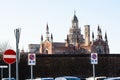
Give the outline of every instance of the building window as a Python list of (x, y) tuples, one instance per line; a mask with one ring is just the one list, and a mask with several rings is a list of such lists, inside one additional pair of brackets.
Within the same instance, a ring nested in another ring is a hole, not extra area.
[(44, 51), (44, 54), (48, 54), (48, 50), (46, 48)]
[(104, 52), (102, 46), (98, 46), (96, 47), (97, 51), (95, 51), (99, 54), (103, 54)]
[(98, 54), (101, 54), (102, 52), (103, 51), (99, 48), (97, 51)]

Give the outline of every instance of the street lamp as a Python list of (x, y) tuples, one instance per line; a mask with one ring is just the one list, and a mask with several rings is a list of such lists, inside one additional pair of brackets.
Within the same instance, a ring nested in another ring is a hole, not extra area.
[(18, 62), (20, 54), (19, 53), (19, 47), (18, 49), (19, 45), (19, 42), (21, 30), (22, 29), (18, 28), (14, 30), (14, 32), (16, 40), (16, 80), (19, 80), (19, 72), (18, 68), (19, 70), (18, 66)]

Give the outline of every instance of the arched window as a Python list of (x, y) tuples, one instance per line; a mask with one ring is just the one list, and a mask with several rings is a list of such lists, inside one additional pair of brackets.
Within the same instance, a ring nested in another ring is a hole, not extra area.
[(96, 48), (97, 50), (95, 51), (99, 54), (103, 54), (104, 52), (104, 51), (102, 47), (103, 46), (97, 46)]
[(46, 54), (48, 54), (48, 50), (46, 50)]
[(46, 48), (44, 51), (44, 54), (48, 54), (48, 50)]

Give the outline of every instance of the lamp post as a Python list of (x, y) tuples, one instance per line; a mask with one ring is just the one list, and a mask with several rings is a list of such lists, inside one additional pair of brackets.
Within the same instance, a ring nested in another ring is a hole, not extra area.
[(19, 58), (19, 54), (20, 56), (19, 51), (19, 47), (18, 49), (19, 45), (19, 41), (21, 29), (19, 28), (17, 29), (15, 29), (14, 32), (16, 40), (16, 80), (19, 80), (19, 72), (18, 68), (19, 70), (18, 66), (19, 60), (18, 62)]

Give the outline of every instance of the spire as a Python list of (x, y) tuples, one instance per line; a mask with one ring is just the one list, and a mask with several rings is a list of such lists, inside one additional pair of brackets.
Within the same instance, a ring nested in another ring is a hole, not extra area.
[(98, 39), (102, 39), (102, 32), (100, 27), (99, 26), (98, 24)]
[(101, 28), (99, 29), (100, 35), (102, 33)]
[(100, 34), (100, 28), (98, 24), (98, 30), (97, 28), (98, 34), (98, 38)]
[(43, 35), (41, 35), (41, 44), (43, 41)]
[(92, 39), (94, 42), (94, 32), (92, 32)]
[(46, 26), (46, 31), (49, 32), (48, 22)]
[(99, 24), (98, 26), (98, 32), (100, 29)]
[(51, 32), (51, 42), (53, 42), (53, 36)]
[(67, 34), (67, 43), (69, 43), (69, 38)]
[(46, 29), (46, 40), (49, 40), (49, 29), (48, 24), (47, 22)]
[(76, 15), (76, 11), (74, 9), (74, 17)]
[(102, 37), (102, 31), (100, 27), (100, 39), (104, 39)]
[(107, 32), (105, 32), (105, 41), (108, 42), (107, 36)]
[(69, 38), (67, 34), (67, 37), (65, 46), (68, 47), (69, 47)]
[(78, 22), (78, 20), (76, 15), (76, 11), (74, 11), (74, 16), (72, 22)]

